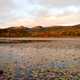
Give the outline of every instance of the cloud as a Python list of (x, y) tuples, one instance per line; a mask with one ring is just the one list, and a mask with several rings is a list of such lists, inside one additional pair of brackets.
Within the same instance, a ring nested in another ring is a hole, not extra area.
[(0, 0), (0, 24), (4, 24), (6, 20), (7, 22), (8, 20), (12, 15), (12, 11), (14, 7), (14, 4), (13, 6), (12, 0)]
[(79, 21), (80, 15), (79, 17), (80, 11), (80, 1), (78, 0), (0, 0), (0, 23), (1, 27), (2, 25), (6, 26), (10, 26), (14, 24), (17, 25), (17, 24), (21, 24), (25, 25), (27, 24), (31, 25), (46, 24), (44, 25), (49, 24), (49, 25), (51, 24), (52, 25), (54, 21), (54, 24), (60, 24), (58, 23), (65, 24), (69, 24), (67, 23), (71, 24), (69, 23), (73, 24), (71, 23), (75, 22), (73, 23), (78, 22), (79, 24), (80, 19)]
[(59, 6), (72, 5), (79, 5), (80, 3), (79, 4), (80, 1), (78, 0), (33, 0), (34, 2), (40, 4), (50, 6)]

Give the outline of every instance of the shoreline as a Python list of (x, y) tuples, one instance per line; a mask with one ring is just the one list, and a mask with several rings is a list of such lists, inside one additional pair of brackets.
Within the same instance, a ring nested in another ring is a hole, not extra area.
[(59, 41), (68, 41), (66, 40), (73, 41), (79, 41), (80, 39), (79, 37), (75, 38), (34, 38), (28, 37), (30, 38), (21, 37), (23, 38), (0, 38), (0, 43), (21, 43), (34, 42), (41, 42), (54, 41), (54, 40)]

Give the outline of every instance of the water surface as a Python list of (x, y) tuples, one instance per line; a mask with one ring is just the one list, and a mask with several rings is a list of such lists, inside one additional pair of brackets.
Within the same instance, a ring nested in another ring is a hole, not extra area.
[(27, 71), (33, 68), (41, 67), (48, 68), (46, 67), (51, 67), (65, 69), (72, 69), (76, 70), (79, 69), (80, 63), (80, 40), (76, 40), (76, 39), (74, 40), (55, 40), (44, 42), (33, 42), (29, 43), (31, 42), (25, 43), (1, 43), (0, 46), (0, 69), (3, 70), (8, 70), (7, 66), (8, 67), (9, 67), (11, 71), (14, 71), (12, 72), (19, 75), (18, 72), (21, 73), (19, 72), (21, 68), (25, 71), (25, 69), (27, 74)]

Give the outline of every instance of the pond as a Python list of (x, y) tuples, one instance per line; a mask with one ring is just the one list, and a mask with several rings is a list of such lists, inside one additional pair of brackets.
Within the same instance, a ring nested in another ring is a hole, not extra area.
[[(80, 67), (79, 69), (80, 63), (80, 40), (77, 41), (76, 39), (74, 40), (56, 40), (40, 42), (35, 42), (19, 43), (0, 43), (0, 72), (3, 71), (5, 76), (6, 80), (9, 78), (11, 79), (9, 80), (34, 80), (33, 78), (34, 76), (36, 77), (35, 80), (50, 80), (52, 80), (47, 78), (52, 76), (50, 75), (55, 75), (55, 73), (51, 73), (49, 74), (50, 70), (51, 72), (56, 70), (57, 71), (58, 69), (58, 72), (61, 71), (59, 72), (63, 71), (63, 72), (67, 70), (68, 71), (72, 72), (73, 70), (76, 74), (77, 70), (79, 74)], [(40, 74), (42, 77), (45, 73), (46, 77), (46, 79), (42, 78), (39, 78), (39, 76)], [(49, 70), (47, 73), (48, 68)], [(2, 72), (1, 75), (3, 75)], [(39, 72), (41, 73), (39, 74), (39, 73)], [(63, 80), (62, 78), (61, 80)], [(64, 80), (66, 80), (65, 78)], [(43, 72), (41, 72), (40, 71), (41, 71)], [(37, 79), (38, 78), (40, 79)]]

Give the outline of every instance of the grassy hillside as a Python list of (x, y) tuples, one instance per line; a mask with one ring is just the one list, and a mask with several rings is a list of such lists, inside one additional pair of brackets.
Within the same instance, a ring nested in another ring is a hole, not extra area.
[(33, 28), (28, 28), (23, 26), (17, 27), (11, 27), (3, 29), (0, 29), (0, 37), (80, 37), (80, 25), (76, 25), (72, 26), (51, 26), (47, 27), (37, 26)]

